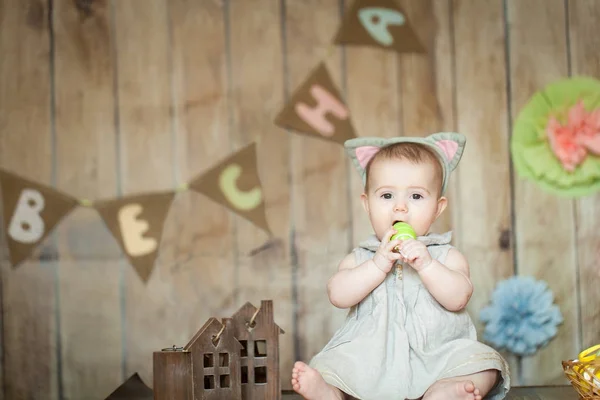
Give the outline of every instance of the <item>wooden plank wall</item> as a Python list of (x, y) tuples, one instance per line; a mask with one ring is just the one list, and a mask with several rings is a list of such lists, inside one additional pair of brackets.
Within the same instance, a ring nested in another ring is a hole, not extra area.
[(369, 224), (359, 200), (361, 184), (339, 145), (281, 130), (271, 123), (277, 111), (320, 61), (324, 61), (350, 107), (353, 123), (360, 136), (425, 135), (433, 131), (458, 130), (468, 136), (466, 153), (449, 189), (450, 208), (434, 227), (437, 231), (455, 230), (454, 241), (470, 259), (476, 291), (468, 308), (479, 330), (478, 313), (499, 281), (515, 274), (532, 275), (549, 283), (565, 319), (557, 338), (534, 356), (522, 358), (507, 355), (515, 384), (564, 384), (560, 361), (575, 356), (580, 349), (600, 342), (600, 234), (595, 223), (600, 217), (600, 194), (574, 200), (557, 198), (520, 179), (511, 168), (509, 146), (512, 123), (531, 95), (548, 83), (567, 76), (584, 74), (600, 78), (599, 38), (595, 33), (600, 11), (598, 0), (400, 0), (428, 51), (426, 55), (400, 55), (376, 49), (332, 47), (331, 41), (350, 0), (100, 0), (81, 2), (66, 0), (0, 0), (0, 166), (78, 197), (95, 200), (178, 187), (234, 151), (256, 140), (272, 237), (203, 196), (189, 192), (178, 193), (166, 221), (160, 256), (151, 279), (144, 286), (93, 209), (79, 207), (17, 270), (10, 267), (2, 234), (0, 398), (102, 399), (135, 371), (151, 386), (151, 351), (186, 342), (208, 318), (228, 316), (245, 302), (273, 298), (277, 323), (287, 332), (281, 336), (282, 388), (289, 389), (289, 372), (295, 359), (308, 360), (325, 344), (346, 314), (329, 304), (324, 287), (341, 257), (369, 233)]
[[(577, 297), (572, 295), (575, 291), (577, 269), (564, 267), (567, 265), (576, 265), (575, 258), (576, 247), (575, 238), (574, 201), (551, 195), (515, 177), (514, 198), (516, 269), (519, 274), (536, 276), (547, 281), (554, 292), (565, 321), (557, 339), (540, 351), (536, 357), (529, 357), (523, 360), (522, 375), (525, 380), (534, 380), (540, 369), (545, 372), (555, 358), (568, 359), (570, 354), (576, 354), (578, 346), (578, 334)], [(514, 118), (533, 93), (553, 81), (569, 75), (568, 64), (565, 6), (563, 0), (547, 1), (533, 0), (522, 2), (513, 0), (507, 3), (508, 22), (511, 28), (507, 39), (510, 44), (508, 57), (510, 88), (510, 113)], [(561, 378), (561, 371), (557, 369), (552, 373), (544, 372), (543, 383), (550, 382)], [(544, 13), (537, 11), (547, 6)], [(531, 49), (540, 49), (536, 53)]]

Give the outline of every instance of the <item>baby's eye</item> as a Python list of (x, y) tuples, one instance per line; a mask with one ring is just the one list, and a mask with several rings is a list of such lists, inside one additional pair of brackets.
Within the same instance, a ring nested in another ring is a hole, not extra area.
[(415, 193), (411, 195), (411, 198), (414, 200), (418, 200), (423, 198), (423, 196), (421, 194)]
[(392, 198), (392, 194), (390, 193), (385, 193), (380, 196), (385, 199), (390, 199)]

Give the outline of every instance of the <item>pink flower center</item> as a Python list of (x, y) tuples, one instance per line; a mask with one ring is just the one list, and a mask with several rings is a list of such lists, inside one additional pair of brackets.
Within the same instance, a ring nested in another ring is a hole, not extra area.
[(581, 100), (578, 103), (569, 109), (567, 123), (563, 126), (553, 115), (549, 120), (546, 127), (546, 131), (552, 150), (565, 169), (570, 172), (574, 171), (577, 166), (583, 162), (589, 152), (596, 155), (600, 155), (600, 108), (590, 112), (586, 111)]

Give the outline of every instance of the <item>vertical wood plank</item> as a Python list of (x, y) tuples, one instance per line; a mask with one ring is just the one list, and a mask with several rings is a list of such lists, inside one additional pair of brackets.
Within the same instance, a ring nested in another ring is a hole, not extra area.
[[(95, 200), (115, 197), (117, 185), (116, 155), (115, 108), (111, 9), (110, 2), (102, 1), (87, 3), (58, 0), (54, 2), (55, 52), (55, 78), (57, 187), (75, 197)], [(119, 288), (121, 277), (118, 246), (94, 209), (79, 208), (57, 228), (60, 264), (59, 269), (61, 356), (63, 395), (67, 398), (100, 398), (107, 395), (122, 382), (121, 355), (121, 320)]]
[[(167, 6), (165, 0), (114, 1), (114, 11), (118, 112), (120, 193), (124, 196), (174, 189), (171, 111), (171, 88), (169, 38)], [(158, 257), (147, 284), (141, 280), (133, 267), (126, 259), (122, 261), (124, 272), (123, 302), (121, 311), (124, 330), (124, 373), (126, 378), (137, 372), (146, 384), (152, 383), (152, 353), (173, 344), (165, 334), (166, 326), (176, 321), (165, 322), (161, 317), (169, 303), (162, 296), (165, 290), (174, 290), (173, 281)]]
[[(52, 185), (53, 156), (52, 151), (50, 57), (50, 27), (48, 23), (48, 6), (45, 1), (25, 2), (18, 0), (4, 0), (0, 5), (0, 167), (41, 183)], [(39, 260), (39, 250), (15, 269), (9, 264), (5, 238), (2, 233), (1, 281), (2, 331), (3, 364), (0, 369), (3, 381), (0, 399), (43, 398), (58, 399), (58, 391), (56, 345), (57, 341), (56, 322), (56, 262)], [(53, 238), (48, 238), (40, 247), (44, 255), (53, 255)]]
[[(347, 47), (346, 52), (348, 101), (358, 133), (362, 136), (392, 136), (401, 135), (424, 136), (439, 131), (450, 131), (455, 129), (453, 97), (452, 42), (450, 26), (449, 3), (445, 0), (429, 0), (418, 2), (403, 1), (399, 2), (416, 32), (427, 48), (427, 54), (397, 54), (379, 49)], [(353, 243), (367, 232), (372, 230), (366, 214), (357, 198), (352, 199), (352, 217)], [(455, 209), (453, 200), (457, 180), (455, 176), (451, 181), (446, 195), (450, 198), (449, 207), (433, 226), (432, 231), (444, 232), (453, 228), (452, 220)], [(352, 194), (362, 193), (362, 184), (356, 174), (351, 174)], [(381, 65), (382, 71), (373, 75), (373, 65)]]
[[(426, 136), (436, 132), (454, 130), (453, 107), (453, 91), (451, 33), (449, 23), (449, 9), (447, 0), (426, 0), (417, 2), (405, 0), (399, 2), (421, 41), (426, 49), (426, 54), (402, 54), (399, 59), (399, 82), (402, 110), (402, 133), (407, 136)], [(449, 197), (448, 207), (431, 228), (434, 232), (445, 232), (452, 229), (452, 219), (454, 207), (452, 196), (456, 186), (456, 176), (451, 178), (445, 197)]]
[(257, 140), (258, 169), (264, 193), (267, 220), (273, 233), (272, 239), (246, 220), (236, 217), (239, 291), (237, 302), (241, 305), (248, 301), (258, 307), (262, 299), (273, 299), (275, 321), (286, 333), (280, 336), (280, 384), (285, 389), (291, 389), (290, 376), (294, 358), (294, 338), (296, 334), (293, 322), (292, 274), (290, 252), (290, 166), (289, 134), (274, 125), (273, 120), (284, 100), (284, 84), (281, 6), (281, 0), (230, 1), (229, 7), (230, 63), (230, 80), (232, 120), (232, 146), (237, 149)]
[[(581, 336), (580, 351), (600, 342), (600, 290), (600, 236), (597, 223), (600, 219), (600, 194), (595, 194), (576, 200), (577, 254), (579, 273), (578, 286), (581, 318), (580, 323)], [(569, 0), (568, 5), (571, 71), (573, 75), (585, 75), (600, 79), (600, 54), (595, 49), (600, 48), (600, 37), (596, 34), (600, 12), (600, 3), (595, 0)]]
[[(524, 384), (531, 385), (567, 383), (560, 362), (573, 356), (577, 348), (578, 327), (576, 287), (576, 262), (574, 236), (573, 201), (546, 193), (536, 185), (515, 176), (514, 195), (516, 246), (516, 261), (519, 275), (532, 276), (547, 282), (564, 317), (564, 323), (559, 329), (557, 337), (547, 346), (531, 356), (522, 359), (522, 376)], [(568, 61), (565, 25), (565, 9), (563, 0), (531, 0), (523, 1), (509, 0), (507, 4), (509, 31), (510, 88), (510, 100), (512, 116), (516, 118), (520, 110), (534, 93), (549, 83), (568, 75)]]
[[(293, 151), (291, 156), (292, 188), (293, 239), (292, 248), (297, 260), (298, 314), (298, 355), (301, 360), (308, 361), (323, 347), (340, 325), (348, 311), (334, 308), (329, 301), (326, 291), (326, 282), (335, 272), (340, 261), (350, 249), (350, 217), (351, 211), (349, 201), (348, 164), (341, 145), (298, 134), (293, 134), (290, 141)], [(289, 1), (285, 3), (286, 50), (288, 70), (286, 84), (290, 93), (300, 86), (319, 63), (324, 60), (336, 86), (342, 90), (340, 58), (340, 46), (327, 58), (327, 50), (332, 44), (334, 35), (340, 23), (340, 9), (337, 1), (311, 0), (305, 2)]]
[[(392, 137), (402, 135), (403, 130), (401, 125), (399, 84), (398, 63), (398, 57), (397, 53), (376, 48), (347, 46), (345, 50), (347, 104), (350, 110), (353, 124), (358, 136), (369, 136)], [(373, 232), (368, 216), (363, 207), (360, 197), (364, 190), (362, 180), (354, 168), (350, 165), (350, 200), (352, 207), (352, 236), (350, 247), (354, 247)], [(352, 1), (346, 1), (346, 13), (352, 5)]]
[(124, 381), (121, 366), (121, 321), (119, 303), (118, 281), (121, 274), (120, 263), (113, 260), (78, 260), (74, 261), (61, 261), (59, 265), (60, 316), (61, 338), (62, 387), (65, 398), (85, 398), (102, 400)]
[[(239, 305), (235, 303), (233, 248), (234, 240), (230, 213), (222, 206), (214, 203), (205, 196), (192, 192), (182, 192), (176, 198), (167, 219), (155, 277), (149, 281), (146, 298), (148, 311), (140, 319), (136, 328), (137, 335), (144, 335), (144, 330), (152, 329), (156, 332), (151, 339), (135, 339), (139, 354), (146, 357), (149, 350), (156, 351), (174, 344), (184, 346), (210, 317), (230, 317)], [(168, 0), (167, 4), (171, 39), (169, 56), (172, 79), (175, 178), (178, 184), (186, 183), (205, 171), (230, 153), (230, 145), (228, 129), (226, 75), (226, 46), (223, 2), (183, 0)], [(146, 378), (151, 372), (150, 365), (142, 361), (135, 363)]]
[[(510, 171), (506, 166), (509, 160), (509, 136), (507, 112), (505, 53), (505, 38), (502, 1), (482, 2), (475, 0), (454, 0), (452, 4), (453, 11), (454, 43), (456, 67), (456, 114), (458, 131), (467, 136), (467, 146), (460, 165), (456, 172), (460, 187), (454, 204), (460, 209), (456, 223), (456, 233), (461, 249), (469, 261), (475, 291), (468, 305), (468, 310), (480, 336), (484, 330), (479, 318), (479, 311), (489, 303), (492, 293), (498, 282), (513, 275), (514, 271), (512, 248), (502, 248), (500, 239), (512, 231)], [(512, 375), (517, 379), (517, 366), (515, 357), (507, 356)]]

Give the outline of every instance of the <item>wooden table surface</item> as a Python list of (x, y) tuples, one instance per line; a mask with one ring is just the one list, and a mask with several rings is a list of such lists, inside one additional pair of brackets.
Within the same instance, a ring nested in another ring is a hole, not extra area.
[[(577, 392), (570, 386), (533, 386), (529, 387), (516, 387), (512, 388), (506, 398), (506, 400), (578, 400)], [(303, 400), (302, 397), (292, 392), (284, 391), (283, 394), (283, 400)]]

